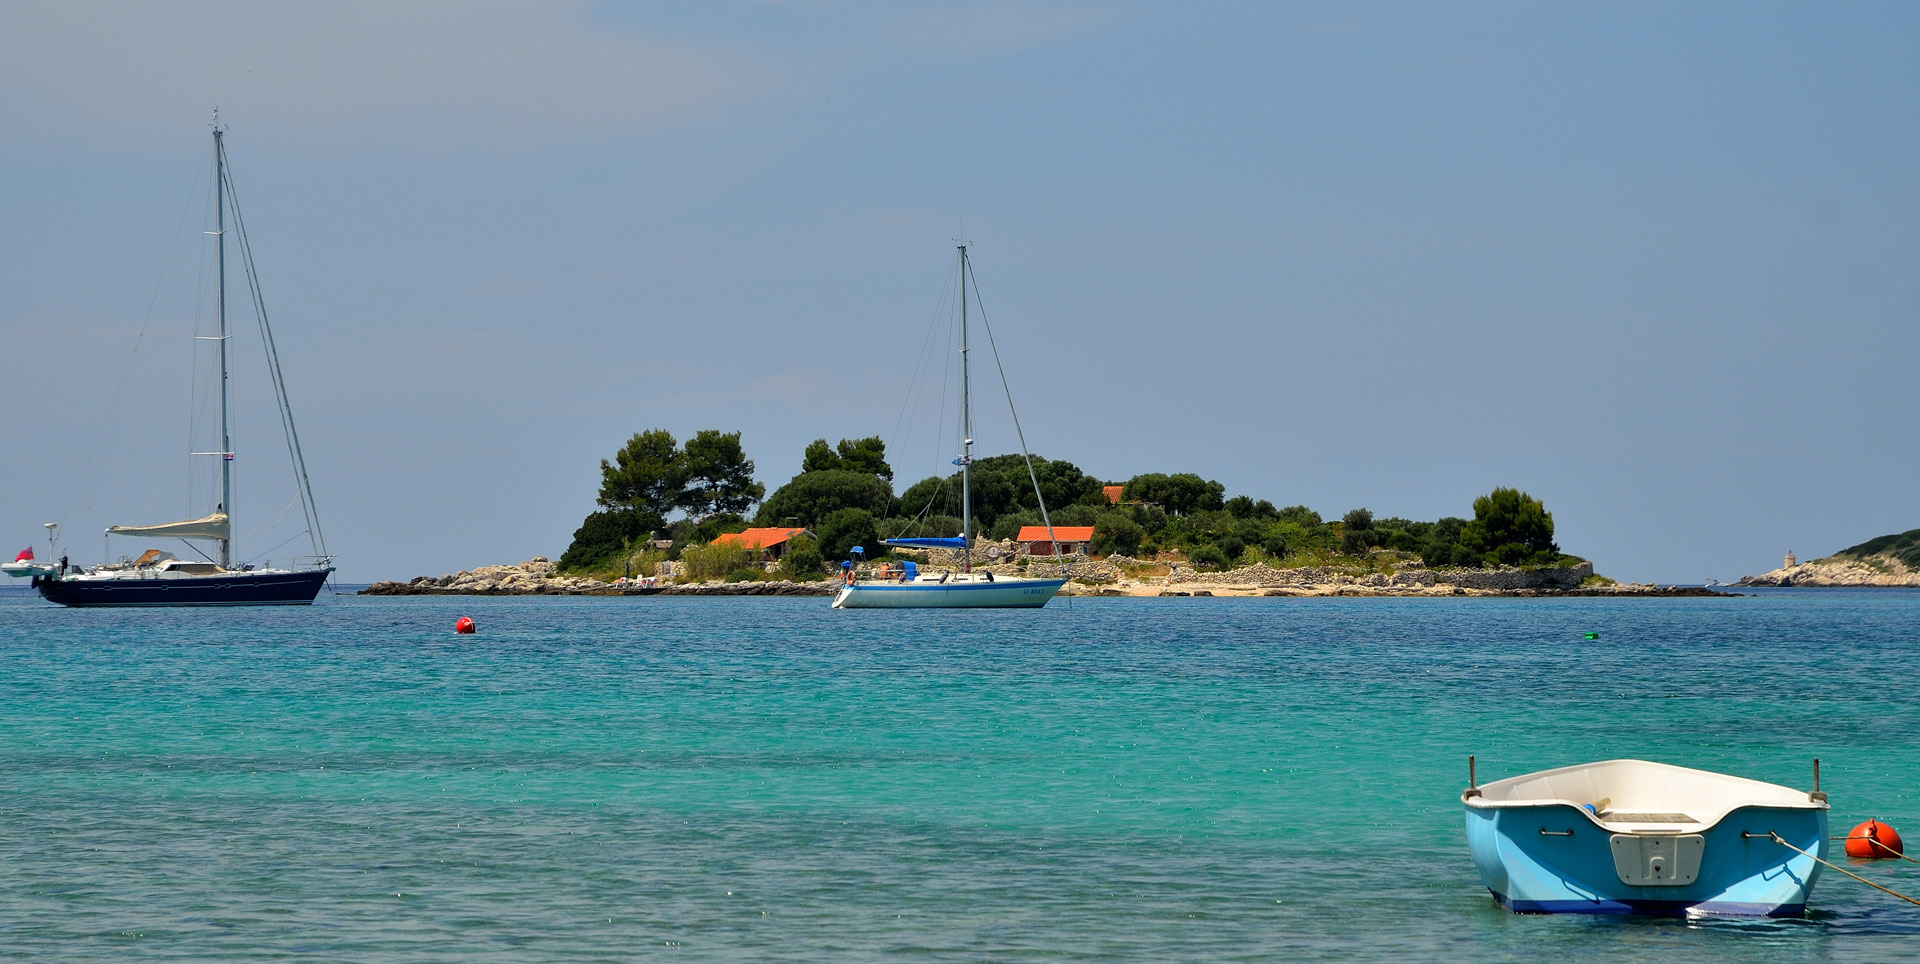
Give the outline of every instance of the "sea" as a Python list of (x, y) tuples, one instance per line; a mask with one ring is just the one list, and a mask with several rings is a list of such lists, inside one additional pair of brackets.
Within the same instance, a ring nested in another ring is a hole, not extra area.
[[(1640, 757), (1807, 788), (1817, 756), (1835, 833), (1875, 816), (1920, 841), (1920, 592), (1780, 589), (1724, 599), (1060, 598), (1041, 611), (832, 611), (824, 598), (365, 597), (325, 594), (313, 608), (67, 610), (12, 587), (0, 592), (0, 959), (79, 962), (164, 960), (435, 961), (1884, 961), (1920, 959), (1920, 908), (1828, 871), (1803, 918), (1759, 921), (1513, 915), (1496, 906), (1468, 860), (1459, 795), (1473, 754), (1481, 781), (1610, 757)], [(1920, 864), (1882, 860), (1844, 865), (1893, 889), (1920, 897)]]

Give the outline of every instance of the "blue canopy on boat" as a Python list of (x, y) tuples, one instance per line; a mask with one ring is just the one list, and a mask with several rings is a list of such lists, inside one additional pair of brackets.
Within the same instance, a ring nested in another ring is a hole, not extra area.
[(966, 539), (959, 537), (925, 537), (917, 538), (886, 539), (881, 541), (886, 545), (907, 548), (931, 548), (962, 549), (966, 548)]

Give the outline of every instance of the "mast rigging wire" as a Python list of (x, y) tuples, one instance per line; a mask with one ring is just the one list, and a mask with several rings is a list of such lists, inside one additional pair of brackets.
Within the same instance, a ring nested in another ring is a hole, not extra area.
[[(316, 553), (323, 561), (329, 559), (320, 525), (301, 446), (298, 438), (276, 346), (259, 284), (253, 255), (231, 175), (231, 163), (226, 161), (224, 177), (228, 195), (231, 201), (241, 256), (274, 387), (290, 458), (309, 535)], [(222, 160), (226, 160), (221, 145)]]
[(978, 309), (1001, 380), (1023, 456), (1036, 495), (1036, 499), (1054, 556), (1060, 558), (1059, 544), (1054, 534), (1044, 497), (1041, 491), (1020, 423), (1011, 395), (1010, 389), (991, 329), (977, 283), (969, 263), (966, 268), (968, 278), (961, 279), (963, 284), (972, 279)]

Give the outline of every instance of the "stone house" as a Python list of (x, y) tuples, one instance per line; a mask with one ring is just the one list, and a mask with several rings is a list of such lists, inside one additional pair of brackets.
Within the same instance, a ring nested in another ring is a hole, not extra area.
[(797, 535), (804, 535), (810, 538), (816, 538), (812, 532), (804, 528), (775, 527), (771, 528), (750, 528), (741, 532), (724, 534), (713, 540), (712, 545), (728, 545), (748, 550), (757, 561), (771, 561), (781, 559), (790, 539)]
[(1094, 526), (1061, 526), (1055, 525), (1052, 530), (1052, 538), (1058, 541), (1058, 554), (1046, 526), (1023, 526), (1016, 537), (1020, 553), (1032, 556), (1042, 556), (1063, 555), (1087, 552), (1094, 533)]

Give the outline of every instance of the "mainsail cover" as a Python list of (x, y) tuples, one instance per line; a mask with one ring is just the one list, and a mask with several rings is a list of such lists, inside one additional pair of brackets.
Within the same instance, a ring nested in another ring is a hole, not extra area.
[(148, 526), (110, 526), (106, 531), (113, 535), (167, 538), (231, 540), (229, 517), (225, 513), (217, 512), (202, 518)]
[(929, 548), (962, 549), (966, 548), (966, 540), (960, 537), (936, 537), (910, 538), (886, 539), (881, 541), (886, 545), (895, 547), (912, 548)]

